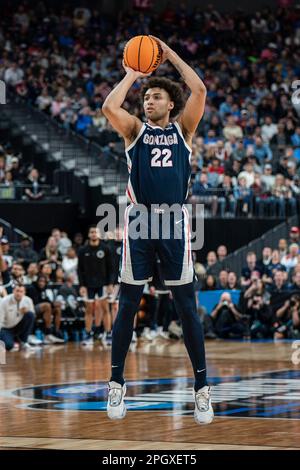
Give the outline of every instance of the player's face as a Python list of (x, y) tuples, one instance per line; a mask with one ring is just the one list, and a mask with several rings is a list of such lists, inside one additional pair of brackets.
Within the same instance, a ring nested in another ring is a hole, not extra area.
[(144, 111), (147, 118), (154, 122), (158, 121), (163, 118), (167, 116), (169, 112), (173, 109), (174, 103), (170, 99), (169, 94), (163, 89), (157, 87), (148, 89), (144, 96)]
[(95, 241), (99, 239), (100, 239), (100, 234), (98, 229), (96, 228), (91, 228), (89, 232), (89, 238), (91, 241)]

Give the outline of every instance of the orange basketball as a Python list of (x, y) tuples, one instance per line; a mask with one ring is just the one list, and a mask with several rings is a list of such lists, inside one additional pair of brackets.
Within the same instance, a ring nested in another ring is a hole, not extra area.
[(144, 73), (150, 73), (154, 71), (160, 64), (162, 56), (161, 48), (158, 42), (149, 36), (143, 35), (133, 37), (130, 41), (128, 41), (125, 47), (123, 56), (125, 65), (137, 71)]

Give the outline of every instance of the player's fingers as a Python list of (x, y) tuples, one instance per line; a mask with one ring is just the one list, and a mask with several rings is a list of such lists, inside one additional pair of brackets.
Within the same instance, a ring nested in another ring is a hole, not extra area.
[(162, 43), (162, 41), (158, 38), (152, 35), (149, 35), (149, 36), (160, 43)]

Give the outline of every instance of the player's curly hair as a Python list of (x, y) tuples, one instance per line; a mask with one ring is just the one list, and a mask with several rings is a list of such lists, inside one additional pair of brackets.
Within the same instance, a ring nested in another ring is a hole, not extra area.
[(141, 91), (141, 96), (143, 101), (146, 93), (149, 88), (153, 88), (155, 87), (164, 89), (169, 95), (172, 102), (174, 102), (174, 108), (170, 112), (170, 118), (173, 118), (178, 115), (183, 108), (184, 104), (184, 97), (182, 89), (180, 85), (174, 82), (167, 78), (163, 77), (151, 77), (146, 83), (143, 87)]

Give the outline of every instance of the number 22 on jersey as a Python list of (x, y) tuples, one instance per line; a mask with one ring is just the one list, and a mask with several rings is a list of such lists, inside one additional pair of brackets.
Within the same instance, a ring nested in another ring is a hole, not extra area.
[(160, 148), (155, 148), (151, 151), (151, 155), (154, 155), (151, 159), (151, 167), (171, 167), (173, 166), (173, 162), (171, 158), (172, 157), (172, 153), (170, 149), (165, 149), (161, 150)]

